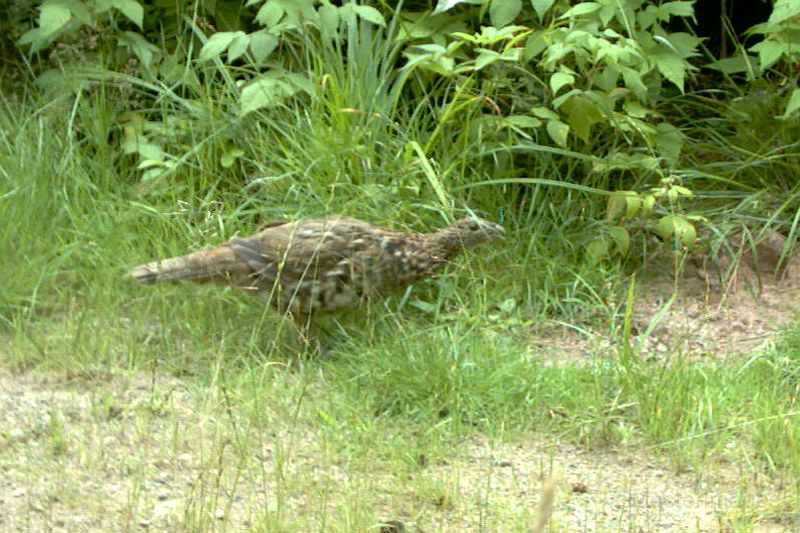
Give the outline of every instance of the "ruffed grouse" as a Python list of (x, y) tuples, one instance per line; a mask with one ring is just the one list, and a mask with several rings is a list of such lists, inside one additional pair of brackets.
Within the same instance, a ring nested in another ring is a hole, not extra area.
[(268, 298), (269, 304), (281, 312), (290, 314), (302, 332), (307, 331), (313, 341), (317, 343), (310, 317), (315, 314), (333, 312), (356, 308), (369, 297), (384, 296), (402, 289), (420, 279), (431, 276), (452, 258), (464, 250), (486, 242), (502, 238), (504, 230), (501, 226), (479, 218), (463, 218), (448, 227), (429, 234), (406, 233), (372, 225), (357, 219), (335, 216), (290, 222), (276, 222), (265, 225), (257, 234), (244, 238), (234, 238), (219, 246), (178, 257), (152, 262), (135, 267), (130, 275), (137, 281), (144, 284), (169, 281), (221, 282), (262, 293)]

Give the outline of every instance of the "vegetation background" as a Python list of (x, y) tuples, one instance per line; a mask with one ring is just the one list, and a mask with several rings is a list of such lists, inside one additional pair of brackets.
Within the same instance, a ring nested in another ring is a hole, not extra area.
[[(633, 309), (647, 294), (633, 275), (664, 269), (653, 257), (665, 257), (678, 294), (682, 272), (692, 256), (723, 265), (713, 272), (726, 284), (741, 257), (777, 231), (783, 238), (775, 270), (791, 265), (800, 219), (800, 4), (795, 0), (741, 2), (505, 0), (366, 2), (315, 0), (36, 0), (4, 0), (0, 16), (2, 98), (0, 142), (0, 326), (5, 420), (0, 457), (9, 474), (0, 503), (8, 527), (235, 529), (367, 531), (382, 527), (457, 530), (529, 531), (552, 512), (550, 530), (573, 530), (570, 509), (493, 499), (492, 476), (477, 480), (476, 496), (461, 486), (460, 473), (444, 470), (477, 440), (489, 450), (536, 435), (547, 442), (532, 498), (558, 466), (544, 459), (565, 450), (655, 454), (675, 471), (694, 471), (695, 488), (720, 469), (738, 473), (727, 488), (734, 498), (712, 520), (722, 530), (790, 526), (798, 521), (800, 329), (789, 323), (775, 341), (745, 355), (688, 357), (679, 343), (653, 357), (644, 353), (644, 340), (677, 299), (667, 299), (653, 323), (636, 337)], [(125, 275), (133, 265), (223, 241), (272, 220), (340, 213), (398, 228), (426, 231), (467, 212), (499, 220), (507, 227), (507, 243), (464, 257), (451, 271), (400, 296), (327, 323), (334, 354), (325, 361), (306, 357), (283, 320), (246, 295), (207, 287), (135, 287)], [(590, 358), (541, 354), (532, 340), (564, 325), (578, 332), (601, 332), (607, 347)], [(596, 529), (664, 528), (626, 508), (598, 521)], [(779, 491), (744, 496), (755, 478), (784, 481)], [(183, 493), (159, 476), (184, 470), (195, 476)], [(60, 489), (41, 480), (52, 471), (76, 486)], [(51, 391), (27, 403), (36, 388)]]

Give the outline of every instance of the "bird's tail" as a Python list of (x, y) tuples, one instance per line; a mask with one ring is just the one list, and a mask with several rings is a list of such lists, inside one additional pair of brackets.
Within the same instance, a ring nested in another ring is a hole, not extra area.
[(137, 266), (130, 273), (134, 280), (143, 284), (152, 284), (162, 282), (185, 281), (204, 282), (222, 282), (252, 274), (253, 270), (246, 261), (238, 257), (228, 244), (201, 251), (182, 256), (155, 261)]

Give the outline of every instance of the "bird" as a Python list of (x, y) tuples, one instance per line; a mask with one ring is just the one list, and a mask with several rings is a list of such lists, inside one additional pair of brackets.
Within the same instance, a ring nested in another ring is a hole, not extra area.
[(221, 245), (181, 256), (149, 262), (132, 268), (130, 275), (136, 282), (147, 285), (162, 282), (191, 281), (197, 283), (222, 283), (264, 295), (272, 308), (293, 318), (303, 339), (320, 350), (314, 316), (356, 309), (370, 299), (389, 296), (420, 280), (432, 277), (461, 252), (489, 242), (503, 239), (505, 231), (501, 225), (476, 217), (461, 218), (451, 225), (431, 233), (401, 232), (344, 216), (328, 216), (290, 221), (279, 221), (266, 224), (255, 234), (242, 238), (233, 238)]

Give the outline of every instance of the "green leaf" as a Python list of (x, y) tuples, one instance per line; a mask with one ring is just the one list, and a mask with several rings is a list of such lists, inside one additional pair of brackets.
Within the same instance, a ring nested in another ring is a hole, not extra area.
[(800, 3), (796, 0), (777, 0), (774, 4), (773, 9), (768, 21), (771, 24), (778, 24), (798, 16), (800, 16)]
[(542, 21), (545, 15), (555, 2), (555, 0), (531, 0), (531, 3), (538, 16), (540, 21)]
[(547, 120), (559, 120), (559, 115), (551, 109), (544, 107), (535, 107), (531, 109), (531, 113), (537, 117)]
[(788, 102), (784, 114), (780, 118), (784, 119), (788, 119), (791, 115), (800, 109), (800, 89), (794, 89), (790, 97)]
[(339, 27), (340, 19), (337, 7), (329, 4), (325, 4), (318, 9), (320, 29), (324, 32), (322, 33), (332, 35), (336, 33)]
[(302, 90), (310, 93), (311, 87), (306, 77), (300, 75), (280, 70), (275, 70), (266, 73), (250, 82), (242, 89), (240, 97), (240, 108), (239, 115), (243, 116), (258, 109), (272, 107), (279, 104), (286, 98)]
[(118, 45), (128, 48), (139, 60), (145, 67), (149, 68), (152, 64), (154, 58), (160, 53), (160, 49), (146, 40), (143, 36), (137, 33), (129, 31), (126, 31), (117, 38)]
[(585, 142), (589, 142), (591, 127), (598, 122), (604, 122), (605, 118), (602, 109), (593, 101), (583, 95), (579, 95), (570, 98), (564, 105), (564, 110), (568, 115), (568, 123), (573, 131), (579, 138)]
[(513, 115), (502, 118), (503, 124), (513, 127), (525, 129), (536, 129), (541, 126), (541, 122), (539, 119), (525, 115)]
[(653, 37), (658, 41), (665, 44), (681, 58), (686, 58), (693, 57), (698, 55), (697, 48), (703, 40), (689, 33), (681, 32), (675, 32), (667, 35)]
[(114, 8), (121, 12), (122, 14), (141, 29), (143, 22), (144, 9), (140, 3), (134, 0), (98, 0), (97, 5), (97, 12), (104, 12), (110, 10), (108, 9)]
[(369, 22), (378, 26), (385, 27), (386, 25), (385, 21), (383, 17), (379, 11), (373, 7), (370, 6), (360, 5), (355, 6), (355, 11), (358, 17), (365, 21)]
[(250, 42), (250, 37), (241, 31), (237, 31), (235, 36), (228, 49), (228, 63), (232, 63), (246, 52)]
[(522, 4), (521, 0), (492, 0), (489, 9), (490, 20), (495, 27), (503, 27), (513, 22), (520, 12), (522, 8)]
[(624, 191), (617, 191), (608, 197), (606, 212), (606, 221), (612, 221), (617, 220), (623, 216), (626, 210), (626, 203)]
[(253, 54), (254, 59), (258, 62), (263, 62), (276, 48), (278, 44), (278, 39), (273, 35), (265, 31), (261, 31), (250, 34), (250, 48)]
[(606, 214), (606, 220), (611, 221), (623, 218), (630, 219), (637, 215), (640, 210), (642, 203), (642, 199), (640, 195), (634, 191), (619, 190), (613, 193), (608, 199)]
[(670, 16), (690, 17), (694, 16), (693, 3), (686, 1), (671, 1), (660, 5), (657, 9), (659, 19), (663, 21), (668, 20)]
[(228, 47), (237, 35), (238, 34), (243, 34), (243, 32), (218, 32), (213, 34), (203, 46), (199, 54), (198, 59), (200, 62), (218, 58)]
[(647, 101), (647, 88), (643, 81), (641, 74), (637, 71), (628, 67), (626, 67), (621, 69), (625, 86), (633, 92), (640, 101)]
[(587, 246), (586, 251), (586, 255), (587, 259), (591, 265), (595, 265), (599, 263), (608, 256), (608, 245), (604, 238), (598, 237), (590, 242)]
[(749, 48), (750, 51), (758, 52), (760, 63), (761, 70), (766, 70), (780, 59), (784, 52), (787, 51), (788, 47), (787, 43), (782, 42), (770, 39), (767, 39)]
[(515, 309), (517, 304), (515, 298), (508, 298), (499, 304), (498, 307), (499, 310), (505, 313), (512, 313)]
[(488, 65), (500, 60), (501, 59), (501, 55), (495, 51), (486, 49), (482, 49), (475, 61), (475, 70), (479, 70), (483, 68)]
[(435, 15), (446, 12), (453, 7), (458, 4), (468, 0), (438, 0), (437, 5), (433, 13)]
[(656, 232), (666, 242), (676, 240), (687, 247), (691, 247), (697, 239), (696, 230), (693, 224), (683, 216), (677, 215), (668, 215), (661, 218), (654, 228)]
[(528, 37), (524, 51), (523, 58), (527, 61), (539, 56), (542, 52), (546, 50), (549, 45), (543, 36), (543, 32), (534, 32)]
[(268, 0), (259, 10), (255, 17), (255, 21), (264, 26), (270, 28), (278, 24), (284, 16), (286, 12), (280, 1), (276, 0)]
[(745, 72), (752, 72), (754, 58), (743, 53), (742, 53), (732, 57), (721, 59), (705, 65), (704, 68), (710, 68), (727, 74), (731, 74)]
[(607, 228), (607, 232), (614, 243), (617, 251), (621, 256), (626, 256), (630, 248), (630, 241), (631, 241), (629, 233), (624, 227), (618, 226), (612, 226)]
[(576, 5), (569, 9), (562, 15), (557, 19), (573, 18), (592, 13), (600, 9), (601, 9), (602, 5), (596, 2), (583, 2)]
[(685, 61), (674, 55), (659, 54), (652, 56), (660, 73), (677, 87), (684, 93), (684, 80), (686, 71), (689, 67)]
[(39, 26), (43, 36), (51, 36), (55, 34), (65, 26), (70, 21), (72, 14), (70, 10), (64, 5), (56, 0), (51, 2), (45, 2), (42, 6), (39, 21)]
[(220, 159), (220, 163), (223, 168), (231, 168), (235, 162), (236, 159), (244, 155), (244, 150), (237, 148), (230, 148), (224, 152)]
[(664, 122), (657, 125), (654, 137), (654, 143), (660, 155), (671, 165), (677, 164), (685, 139), (683, 133), (676, 127), (668, 123)]
[(567, 140), (570, 128), (567, 124), (559, 120), (550, 120), (547, 124), (546, 129), (551, 138), (559, 145), (566, 148)]
[(650, 216), (654, 211), (656, 200), (655, 196), (652, 194), (646, 194), (643, 199), (642, 206), (642, 211), (644, 216)]
[(555, 72), (550, 78), (549, 83), (552, 91), (554, 95), (557, 94), (560, 89), (566, 85), (574, 83), (576, 77), (572, 74), (567, 72)]

